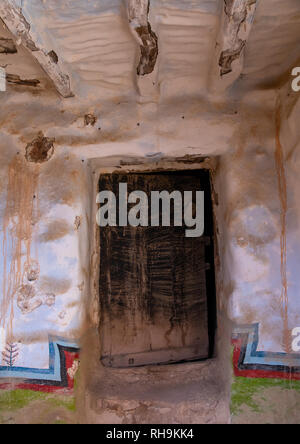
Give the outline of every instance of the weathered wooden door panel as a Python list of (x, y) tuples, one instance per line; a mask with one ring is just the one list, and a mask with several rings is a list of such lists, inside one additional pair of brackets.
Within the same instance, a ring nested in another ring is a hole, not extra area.
[[(207, 358), (209, 353), (208, 316), (206, 274), (209, 265), (206, 260), (206, 249), (212, 240), (212, 226), (206, 226), (204, 236), (197, 238), (185, 238), (185, 227), (108, 227), (100, 228), (100, 288), (101, 322), (100, 328), (101, 342), (101, 360), (105, 366), (123, 367), (183, 361)], [(197, 174), (117, 174), (100, 176), (99, 190), (111, 190), (118, 196), (119, 182), (128, 183), (128, 193), (137, 190), (145, 191), (150, 198), (151, 191), (180, 191), (205, 190), (205, 196), (210, 193), (208, 172), (204, 171)], [(211, 212), (210, 195), (205, 210)]]

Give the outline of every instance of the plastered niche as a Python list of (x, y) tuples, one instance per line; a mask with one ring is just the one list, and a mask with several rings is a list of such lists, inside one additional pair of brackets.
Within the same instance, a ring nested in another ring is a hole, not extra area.
[[(99, 249), (99, 229), (95, 223), (97, 210), (96, 199), (98, 187), (99, 175), (116, 171), (128, 172), (159, 171), (185, 171), (202, 168), (211, 170), (212, 186), (218, 163), (217, 158), (201, 158), (186, 155), (182, 158), (165, 157), (160, 160), (148, 159), (141, 157), (118, 157), (90, 160), (89, 168), (94, 178), (93, 187), (93, 206), (91, 219), (94, 232), (91, 254), (91, 274), (89, 316), (91, 329), (86, 334), (83, 341), (81, 355), (81, 375), (80, 386), (81, 400), (85, 396), (85, 402), (79, 407), (83, 422), (94, 423), (129, 423), (134, 422), (141, 423), (154, 422), (163, 423), (167, 421), (172, 423), (188, 421), (192, 423), (203, 422), (214, 422), (227, 423), (229, 419), (230, 359), (230, 338), (231, 330), (220, 302), (218, 313), (218, 327), (216, 340), (215, 355), (212, 359), (204, 362), (122, 369), (105, 368), (100, 362), (100, 344), (101, 326), (99, 312), (99, 269), (101, 251)], [(213, 188), (214, 207), (217, 207), (217, 193)], [(218, 263), (218, 251), (216, 242), (216, 262)], [(220, 277), (220, 269), (217, 264), (218, 281)]]

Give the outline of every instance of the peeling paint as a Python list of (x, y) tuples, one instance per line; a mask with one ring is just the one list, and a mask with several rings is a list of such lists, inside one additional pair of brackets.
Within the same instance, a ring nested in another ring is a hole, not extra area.
[(220, 70), (221, 76), (222, 76), (231, 72), (232, 72), (232, 65), (233, 61), (239, 58), (245, 46), (245, 41), (240, 40), (239, 42), (239, 46), (237, 49), (229, 50), (229, 49), (222, 52), (220, 56), (219, 65), (221, 68), (221, 72)]
[(55, 64), (57, 64), (59, 60), (58, 56), (54, 50), (51, 50), (48, 54), (48, 55)]
[(158, 55), (158, 37), (152, 29), (151, 25), (148, 19), (150, 4), (150, 0), (128, 0), (128, 13), (130, 26), (140, 45), (141, 55), (137, 70), (137, 74), (140, 76), (151, 74), (154, 70)]
[(97, 117), (92, 114), (86, 114), (84, 117), (84, 122), (85, 126), (94, 126), (97, 121)]
[(137, 74), (141, 76), (152, 73), (155, 67), (156, 62), (158, 55), (158, 39), (156, 35), (152, 30), (150, 23), (146, 26), (141, 26), (136, 28), (136, 31), (140, 38), (142, 42), (141, 49), (141, 58), (139, 64), (137, 68)]
[[(237, 1), (233, 0), (224, 0), (224, 13), (223, 44), (223, 48), (219, 60), (219, 66), (221, 67), (220, 74), (221, 77), (232, 72), (233, 68), (232, 67), (233, 62), (241, 57), (246, 43), (246, 39), (249, 33), (255, 9), (251, 10), (254, 4), (256, 7), (257, 0), (241, 0)], [(245, 27), (244, 36), (241, 38), (241, 30), (243, 23)]]

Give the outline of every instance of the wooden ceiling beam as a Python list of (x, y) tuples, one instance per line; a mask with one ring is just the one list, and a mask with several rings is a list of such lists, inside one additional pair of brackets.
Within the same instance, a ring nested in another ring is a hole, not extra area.
[(150, 0), (127, 0), (127, 12), (130, 28), (135, 39), (140, 49), (138, 57), (139, 61), (136, 70), (136, 74), (137, 88), (140, 95), (142, 97), (147, 101), (153, 101), (158, 94), (157, 79), (158, 38), (153, 30), (149, 20)]
[(223, 0), (223, 5), (220, 29), (216, 45), (216, 53), (214, 56), (213, 74), (211, 80), (211, 89), (215, 92), (222, 92), (234, 83), (242, 73), (244, 62), (244, 50), (251, 31), (258, 0)]
[(156, 35), (153, 31), (150, 23), (148, 19), (150, 3), (150, 0), (128, 0), (128, 13), (129, 23), (135, 37), (140, 46), (141, 51), (141, 55), (137, 70), (137, 74), (140, 76), (151, 74), (154, 70), (158, 54), (158, 40)]
[(34, 37), (31, 32), (31, 26), (26, 19), (19, 8), (18, 8), (9, 0), (1, 0), (0, 5), (0, 17), (8, 29), (12, 34), (18, 44), (22, 44), (32, 55), (52, 81), (59, 94), (65, 98), (73, 96), (70, 85), (70, 76), (63, 71), (57, 55), (53, 50), (47, 51)]

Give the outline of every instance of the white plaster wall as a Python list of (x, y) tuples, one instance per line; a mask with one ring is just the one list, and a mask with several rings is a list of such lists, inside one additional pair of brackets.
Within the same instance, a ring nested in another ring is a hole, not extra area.
[[(259, 351), (291, 352), (292, 337), (291, 332), (293, 328), (299, 325), (299, 277), (298, 267), (300, 258), (299, 253), (299, 204), (297, 198), (298, 182), (297, 163), (297, 148), (299, 144), (299, 131), (296, 123), (299, 112), (299, 100), (288, 85), (274, 94), (273, 111), (269, 116), (269, 125), (262, 126), (256, 115), (244, 117), (248, 121), (240, 126), (240, 141), (233, 152), (222, 157), (218, 181), (220, 186), (225, 187), (226, 198), (221, 202), (222, 210), (219, 220), (224, 220), (225, 224), (221, 232), (221, 240), (224, 271), (224, 294), (228, 296), (228, 313), (230, 318), (238, 324), (248, 324), (259, 323)], [(282, 153), (282, 171), (278, 171), (277, 157), (279, 146)], [(282, 248), (283, 230), (286, 249)], [(286, 211), (281, 199), (286, 199)], [(286, 294), (284, 280), (283, 273), (286, 277)], [(276, 125), (276, 114), (280, 119)]]
[[(27, 162), (24, 156), (24, 147), (19, 144), (14, 137), (1, 133), (0, 208), (1, 230), (0, 238), (2, 255), (0, 259), (1, 317), (1, 324), (6, 330), (9, 342), (18, 343), (19, 354), (15, 366), (34, 368), (49, 368), (49, 335), (59, 336), (76, 342), (80, 338), (84, 316), (84, 296), (89, 284), (89, 233), (87, 227), (89, 215), (89, 205), (85, 167), (80, 159), (75, 158), (66, 150), (62, 150), (48, 163), (38, 165)], [(23, 303), (18, 305), (18, 288), (25, 284), (32, 286), (37, 294)], [(40, 272), (37, 280), (29, 282), (25, 270), (28, 257), (31, 264), (39, 263)], [(44, 301), (46, 293), (53, 295), (51, 302), (39, 304), (39, 300)], [(0, 365), (4, 363), (0, 355)]]
[[(277, 98), (273, 92), (263, 95), (266, 106), (262, 113), (258, 111), (262, 97), (258, 96), (249, 103), (247, 96), (239, 106), (237, 116), (233, 111), (208, 116), (203, 105), (197, 117), (193, 114), (193, 104), (186, 102), (186, 118), (175, 128), (174, 120), (175, 108), (168, 109), (169, 117), (165, 123), (173, 137), (168, 139), (156, 137), (162, 149), (159, 158), (168, 155), (201, 154), (210, 155), (221, 154), (215, 185), (219, 203), (217, 214), (221, 266), (219, 302), (222, 309), (228, 312), (230, 318), (239, 324), (260, 322), (260, 339), (259, 350), (284, 351), (281, 291), (282, 287), (280, 234), (281, 230), (281, 209), (275, 160), (276, 142), (275, 107)], [(16, 303), (15, 288), (10, 288), (8, 313), (13, 306), (12, 329), (16, 339), (32, 344), (41, 341), (45, 346), (48, 333), (60, 335), (74, 339), (80, 338), (81, 330), (91, 295), (89, 285), (90, 261), (90, 242), (94, 226), (91, 210), (94, 194), (92, 183), (94, 160), (88, 168), (89, 158), (98, 159), (97, 166), (117, 166), (120, 158), (129, 154), (138, 157), (148, 154), (145, 148), (149, 133), (142, 134), (140, 139), (134, 136), (127, 142), (111, 142), (80, 149), (60, 144), (59, 133), (65, 129), (59, 126), (51, 127), (52, 115), (48, 112), (47, 121), (40, 125), (48, 136), (57, 136), (55, 154), (51, 160), (38, 166), (26, 162), (24, 158), (25, 145), (22, 139), (13, 135), (13, 123), (1, 136), (1, 243), (5, 232), (9, 258), (12, 237), (4, 217), (7, 211), (8, 169), (20, 157), (29, 181), (22, 176), (18, 180), (18, 168), (13, 169), (15, 184), (20, 185), (15, 191), (22, 193), (22, 186), (30, 182), (32, 174), (38, 174), (37, 185), (35, 191), (38, 211), (29, 222), (32, 226), (31, 257), (40, 263), (40, 277), (36, 285), (42, 286), (42, 291), (55, 293), (55, 305), (49, 307), (42, 305), (29, 314), (22, 314)], [(299, 102), (289, 112), (288, 120), (282, 110), (280, 139), (286, 161), (284, 165), (287, 182), (288, 207), (286, 224), (287, 246), (288, 310), (288, 327), (292, 330), (299, 322), (298, 283), (298, 207), (296, 190), (298, 186), (297, 161), (298, 127), (295, 123)], [(197, 140), (203, 149), (189, 146), (193, 138), (192, 129), (195, 123), (206, 128), (204, 142)], [(86, 138), (94, 129), (83, 128), (80, 118), (69, 131)], [(46, 365), (46, 350), (36, 358), (24, 353), (28, 363), (31, 359), (35, 366)], [(31, 134), (40, 117), (33, 115), (33, 123), (24, 120), (24, 134)], [(180, 135), (181, 129), (185, 135), (186, 148), (180, 151), (173, 148), (181, 139)], [(24, 238), (21, 243), (21, 270), (25, 261), (26, 243)], [(107, 153), (116, 154), (115, 161), (106, 162)], [(221, 126), (226, 125), (232, 137), (225, 137)], [(78, 230), (74, 227), (75, 217), (80, 217), (81, 223)], [(17, 214), (17, 223), (24, 223), (22, 214)], [(3, 254), (1, 264), (1, 284), (3, 287)], [(12, 263), (7, 259), (7, 276)], [(14, 105), (8, 98), (8, 110)], [(30, 203), (30, 196), (21, 197)], [(13, 206), (18, 199), (14, 199), (8, 206)], [(38, 106), (39, 98), (31, 100)], [(20, 103), (20, 109), (25, 109), (25, 103)], [(206, 141), (211, 136), (211, 144)], [(218, 133), (212, 129), (219, 128)]]

